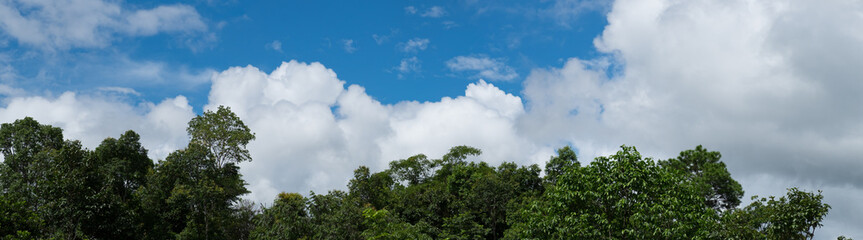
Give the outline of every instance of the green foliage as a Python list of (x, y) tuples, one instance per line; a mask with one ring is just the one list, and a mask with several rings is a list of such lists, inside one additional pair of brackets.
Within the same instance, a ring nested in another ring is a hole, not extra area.
[(325, 195), (317, 195), (313, 193), (310, 199), (308, 208), (311, 215), (312, 233), (313, 231), (312, 239), (363, 239), (360, 235), (362, 231), (361, 227), (364, 218), (362, 214), (362, 208), (356, 200), (349, 197), (345, 192), (339, 191), (332, 191)]
[(299, 194), (295, 193), (280, 193), (273, 205), (269, 208), (264, 209), (262, 213), (254, 219), (256, 227), (250, 234), (250, 239), (309, 239), (312, 227), (306, 207), (307, 200)]
[(209, 151), (214, 159), (213, 163), (219, 168), (230, 162), (238, 163), (252, 160), (246, 146), (250, 141), (255, 139), (254, 135), (251, 131), (236, 114), (231, 111), (229, 107), (219, 106), (216, 112), (206, 111), (202, 115), (194, 117), (190, 122), (187, 131), (191, 137), (191, 143), (202, 146)]
[(413, 239), (421, 240), (426, 239), (430, 240), (432, 237), (423, 232), (424, 224), (415, 225), (409, 224), (394, 216), (388, 210), (375, 210), (371, 208), (366, 208), (363, 211), (364, 220), (363, 224), (367, 229), (361, 233), (365, 239), (372, 240), (390, 240)]
[(575, 153), (569, 146), (567, 146), (557, 150), (558, 155), (551, 158), (545, 167), (545, 178), (546, 182), (552, 185), (556, 184), (558, 178), (572, 168), (576, 168), (580, 166)]
[(396, 183), (389, 172), (382, 172), (371, 174), (369, 169), (365, 166), (361, 166), (356, 170), (354, 172), (354, 179), (350, 180), (349, 185), (350, 195), (358, 200), (360, 204), (369, 204), (373, 207), (378, 208), (382, 208), (388, 205), (392, 200), (393, 189)]
[(410, 185), (416, 185), (425, 181), (430, 175), (433, 162), (427, 159), (426, 155), (420, 154), (410, 157), (407, 159), (390, 162), (390, 170), (394, 176), (394, 179), (398, 181), (405, 181)]
[(645, 159), (632, 147), (623, 146), (616, 154), (609, 157), (600, 157), (587, 166), (579, 168), (571, 168), (558, 179), (556, 185), (546, 191), (540, 200), (529, 204), (520, 213), (521, 217), (514, 218), (513, 230), (507, 233), (509, 238), (548, 239), (685, 239), (706, 238), (713, 224), (715, 217), (714, 213), (702, 205), (699, 196), (694, 190), (684, 185), (677, 184), (680, 180), (677, 176), (655, 165), (651, 159)]
[(29, 117), (10, 123), (5, 123), (0, 126), (0, 151), (4, 156), (4, 160), (0, 168), (0, 186), (4, 194), (10, 195), (14, 199), (26, 202), (31, 209), (38, 209), (41, 202), (37, 194), (38, 181), (44, 179), (44, 175), (48, 173), (45, 158), (48, 151), (61, 148), (64, 143), (61, 129), (47, 125), (42, 125)]
[(740, 199), (744, 193), (740, 184), (732, 178), (724, 163), (720, 161), (721, 156), (720, 152), (708, 151), (700, 145), (693, 150), (682, 151), (677, 158), (659, 162), (664, 167), (676, 171), (684, 177), (683, 183), (688, 184), (695, 188), (705, 200), (706, 205), (718, 211), (722, 211), (732, 209), (736, 207), (740, 204)]
[(29, 209), (26, 203), (22, 201), (17, 201), (4, 194), (0, 195), (0, 239), (24, 239), (32, 233), (37, 232), (42, 228), (41, 220), (37, 214)]
[(250, 160), (245, 145), (255, 137), (238, 117), (226, 107), (220, 107), (216, 113), (208, 111), (190, 121), (188, 131), (193, 139), (186, 148), (171, 153), (165, 160), (158, 163), (147, 179), (147, 185), (142, 188), (139, 194), (146, 217), (143, 225), (146, 233), (144, 238), (149, 239), (179, 238), (186, 239), (227, 239), (230, 235), (250, 230), (249, 223), (236, 223), (242, 220), (248, 221), (251, 219), (236, 212), (238, 208), (233, 208), (234, 204), (239, 203), (239, 196), (248, 193), (245, 182), (239, 172), (238, 162)]
[(422, 154), (391, 162), (388, 169), (375, 173), (361, 165), (348, 184), (348, 192), (332, 191), (324, 195), (310, 194), (309, 199), (297, 193), (281, 193), (271, 206), (258, 210), (252, 202), (240, 200), (240, 196), (249, 192), (236, 164), (251, 160), (246, 146), (255, 136), (229, 108), (220, 107), (192, 119), (187, 130), (191, 137), (190, 144), (153, 165), (135, 132), (129, 131), (116, 138), (107, 138), (93, 151), (84, 149), (78, 141), (64, 141), (61, 129), (26, 118), (0, 125), (0, 150), (6, 159), (0, 164), (0, 239), (502, 239), (811, 239), (830, 208), (823, 200), (822, 192), (813, 193), (791, 188), (784, 197), (754, 198), (749, 206), (738, 208), (743, 191), (720, 160), (721, 155), (701, 147), (681, 152), (677, 158), (656, 162), (639, 154), (634, 147), (623, 146), (615, 155), (597, 158), (587, 166), (581, 166), (573, 149), (564, 146), (545, 165), (545, 177), (541, 178), (539, 165), (521, 166), (506, 161), (495, 167), (483, 162), (468, 161), (468, 157), (482, 154), (479, 149), (457, 145), (439, 159), (429, 159)]
[(778, 198), (772, 196), (767, 198), (760, 198), (753, 196), (754, 202), (742, 209), (736, 209), (723, 215), (722, 222), (722, 227), (719, 232), (719, 236), (728, 239), (754, 239), (758, 238), (777, 239), (812, 239), (816, 228), (822, 226), (821, 222), (830, 208), (829, 204), (822, 203), (823, 199), (821, 192), (815, 193), (805, 192), (795, 188), (790, 188), (785, 196)]

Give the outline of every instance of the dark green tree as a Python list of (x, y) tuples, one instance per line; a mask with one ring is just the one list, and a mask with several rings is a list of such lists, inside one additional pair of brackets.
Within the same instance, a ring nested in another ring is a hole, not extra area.
[(177, 150), (155, 166), (153, 173), (148, 177), (147, 184), (141, 191), (142, 204), (146, 209), (148, 219), (145, 223), (149, 239), (179, 238), (188, 239), (224, 239), (237, 229), (228, 223), (243, 218), (238, 218), (234, 205), (240, 202), (239, 196), (248, 193), (238, 167), (237, 163), (251, 160), (245, 145), (255, 137), (246, 125), (227, 108), (220, 106), (217, 112), (207, 111), (202, 115), (192, 119), (187, 130), (192, 138), (186, 149)]
[(311, 216), (312, 230), (311, 239), (362, 239), (361, 234), (363, 230), (362, 225), (364, 219), (362, 213), (362, 208), (357, 200), (349, 197), (347, 193), (340, 191), (332, 191), (325, 195), (311, 194), (308, 209)]
[(307, 199), (301, 195), (296, 193), (280, 193), (278, 197), (272, 206), (263, 210), (262, 214), (255, 218), (255, 222), (256, 228), (251, 232), (250, 239), (311, 239), (312, 231), (311, 220), (306, 208)]
[(41, 164), (45, 161), (37, 161), (37, 157), (45, 158), (45, 152), (54, 149), (60, 149), (64, 143), (61, 129), (53, 126), (40, 124), (32, 118), (27, 117), (11, 123), (3, 123), (0, 127), (0, 151), (4, 156), (4, 160), (0, 167), (0, 190), (14, 201), (24, 201), (33, 211), (37, 210), (42, 202), (38, 197), (36, 189), (38, 187), (37, 183), (47, 172)]
[(393, 189), (396, 184), (391, 174), (387, 171), (371, 174), (369, 169), (365, 166), (361, 166), (354, 171), (354, 178), (350, 180), (348, 188), (352, 197), (356, 198), (359, 203), (363, 205), (368, 204), (377, 209), (382, 209), (387, 206), (392, 202), (393, 194)]
[(718, 152), (708, 151), (700, 145), (692, 150), (682, 151), (677, 158), (660, 161), (661, 166), (674, 170), (683, 176), (683, 183), (688, 184), (697, 189), (705, 200), (705, 204), (718, 211), (722, 211), (735, 208), (741, 203), (740, 199), (744, 193), (740, 184), (732, 178), (725, 165), (720, 159), (722, 155)]

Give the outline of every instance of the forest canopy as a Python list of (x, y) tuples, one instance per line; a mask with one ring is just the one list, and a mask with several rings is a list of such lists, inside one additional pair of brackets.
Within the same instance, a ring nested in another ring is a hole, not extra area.
[(664, 160), (643, 157), (633, 146), (622, 146), (617, 153), (582, 164), (569, 146), (558, 149), (542, 168), (537, 165), (520, 166), (507, 161), (495, 167), (483, 162), (469, 161), (470, 157), (480, 155), (482, 150), (467, 146), (456, 146), (439, 159), (431, 159), (422, 154), (390, 162), (389, 168), (376, 173), (364, 166), (358, 166), (345, 191), (335, 190), (322, 194), (281, 193), (270, 203), (252, 203), (240, 197), (249, 192), (236, 163), (253, 160), (245, 146), (255, 139), (254, 133), (226, 106), (193, 118), (188, 124), (189, 144), (155, 163), (148, 157), (137, 133), (128, 131), (117, 138), (108, 137), (94, 150), (84, 149), (79, 141), (64, 139), (62, 129), (40, 123), (29, 117), (0, 125), (0, 151), (5, 156), (0, 168), (0, 239), (811, 239), (830, 208), (819, 191), (809, 192), (790, 187), (785, 196), (753, 197), (750, 204), (742, 207), (743, 188), (728, 172), (719, 152), (710, 151), (700, 145), (681, 152), (678, 157)]

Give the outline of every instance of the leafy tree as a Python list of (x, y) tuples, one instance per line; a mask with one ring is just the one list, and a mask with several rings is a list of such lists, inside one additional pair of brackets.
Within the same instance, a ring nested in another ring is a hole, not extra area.
[(310, 199), (308, 208), (311, 215), (311, 222), (313, 226), (313, 239), (361, 239), (363, 217), (362, 212), (362, 208), (356, 200), (349, 197), (345, 192), (339, 191), (332, 191), (325, 195), (317, 195), (313, 193)]
[(0, 194), (0, 239), (10, 239), (25, 238), (33, 233), (39, 233), (42, 227), (42, 221), (36, 213), (29, 208), (25, 202), (11, 199), (10, 197), (4, 194)]
[(251, 157), (246, 147), (249, 142), (255, 139), (254, 135), (251, 131), (236, 114), (231, 111), (229, 107), (219, 106), (216, 112), (208, 110), (203, 114), (192, 119), (189, 123), (187, 131), (191, 137), (191, 143), (200, 145), (207, 149), (212, 154), (213, 162), (216, 167), (221, 167), (230, 162), (237, 163), (247, 161), (251, 161)]
[(795, 188), (790, 188), (785, 196), (778, 198), (774, 197), (764, 198), (753, 197), (754, 202), (742, 209), (736, 209), (723, 215), (722, 222), (722, 227), (719, 232), (720, 237), (727, 239), (813, 239), (816, 228), (823, 226), (821, 222), (830, 208), (829, 204), (822, 203), (823, 197), (820, 191), (816, 193), (805, 192)]
[(263, 210), (262, 214), (254, 219), (256, 227), (250, 234), (250, 239), (310, 239), (312, 228), (308, 212), (306, 210), (306, 205), (307, 199), (296, 193), (280, 193), (278, 197), (272, 206)]
[(740, 184), (732, 178), (725, 165), (720, 159), (722, 155), (718, 152), (708, 151), (700, 145), (692, 150), (682, 151), (678, 157), (659, 162), (663, 167), (672, 169), (677, 171), (684, 176), (683, 180), (686, 184), (690, 184), (697, 189), (705, 200), (705, 204), (718, 211), (728, 210), (737, 207), (740, 203), (740, 199), (744, 193)]
[(575, 153), (569, 146), (566, 146), (557, 150), (558, 155), (553, 157), (546, 163), (545, 170), (545, 181), (551, 185), (554, 185), (559, 177), (568, 171), (568, 169), (575, 168), (580, 166)]
[(187, 129), (192, 138), (186, 149), (177, 150), (155, 166), (153, 173), (148, 176), (147, 186), (141, 190), (142, 205), (146, 207), (148, 219), (144, 224), (148, 230), (147, 239), (160, 239), (176, 237), (187, 239), (224, 239), (237, 229), (227, 223), (238, 219), (233, 205), (239, 201), (239, 196), (248, 193), (236, 163), (251, 160), (245, 146), (254, 136), (238, 117), (226, 107), (219, 107), (217, 112), (207, 111), (202, 115), (192, 119)]
[(350, 195), (358, 200), (360, 204), (369, 204), (376, 208), (381, 209), (390, 204), (392, 200), (393, 189), (395, 186), (395, 182), (390, 173), (385, 171), (371, 174), (369, 169), (365, 166), (361, 166), (354, 171), (354, 179), (350, 180), (348, 188), (349, 187)]
[(587, 166), (579, 168), (572, 168), (558, 178), (555, 186), (547, 190), (539, 201), (534, 202), (518, 213), (523, 216), (513, 218), (513, 229), (507, 233), (507, 238), (532, 239), (690, 239), (707, 237), (715, 220), (715, 214), (701, 203), (700, 197), (695, 190), (686, 185), (676, 184), (681, 181), (678, 176), (655, 165), (652, 159), (643, 159), (634, 147), (622, 146), (620, 151), (609, 157), (600, 157)]
[(0, 127), (0, 151), (4, 156), (4, 160), (0, 168), (0, 187), (3, 193), (8, 195), (16, 201), (22, 201), (27, 203), (28, 207), (35, 211), (41, 203), (36, 192), (37, 183), (47, 172), (44, 166), (40, 166), (41, 162), (36, 161), (37, 156), (41, 154), (44, 159), (44, 151), (61, 148), (64, 142), (61, 128), (40, 124), (32, 118), (27, 117), (11, 123), (3, 123)]
[(132, 239), (140, 235), (139, 223), (142, 216), (139, 199), (134, 196), (135, 192), (146, 183), (146, 174), (153, 169), (153, 162), (147, 156), (147, 151), (139, 142), (140, 136), (132, 131), (126, 131), (119, 139), (107, 138), (98, 146), (90, 156), (93, 165), (98, 166), (98, 179), (92, 183), (98, 192), (99, 199), (94, 199), (90, 202), (98, 205), (101, 209), (94, 211), (93, 222), (83, 226), (83, 230), (91, 237), (101, 239)]
[(406, 159), (390, 162), (390, 170), (393, 174), (396, 181), (405, 181), (410, 185), (416, 185), (425, 181), (431, 173), (433, 162), (427, 159), (427, 157), (423, 154), (419, 154)]
[(362, 234), (363, 237), (368, 240), (391, 240), (412, 239), (416, 239), (420, 240), (425, 239), (432, 239), (432, 237), (423, 232), (423, 228), (428, 227), (421, 224), (419, 226), (410, 224), (394, 216), (388, 210), (375, 210), (371, 208), (367, 208), (363, 210), (364, 222), (366, 229)]
[(49, 236), (57, 237), (105, 239), (132, 238), (136, 234), (137, 204), (132, 198), (132, 194), (143, 182), (144, 177), (152, 163), (146, 156), (146, 150), (141, 147), (136, 133), (129, 131), (118, 140), (109, 137), (93, 152), (83, 149), (79, 141), (62, 141), (62, 131), (58, 128), (40, 124), (31, 118), (25, 118), (10, 124), (3, 124), (0, 128), (0, 145), (7, 160), (0, 167), (4, 195), (12, 203), (26, 203), (29, 210), (45, 220), (39, 230), (26, 230), (32, 237)]

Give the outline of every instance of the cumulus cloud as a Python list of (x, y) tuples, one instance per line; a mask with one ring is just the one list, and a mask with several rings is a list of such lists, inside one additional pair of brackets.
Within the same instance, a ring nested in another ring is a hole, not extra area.
[(820, 232), (819, 238), (830, 239), (842, 234), (859, 236), (863, 234), (843, 223), (858, 222), (863, 210), (850, 202), (862, 198), (863, 177), (854, 170), (863, 167), (859, 157), (863, 152), (863, 109), (859, 108), (863, 86), (859, 79), (861, 68), (851, 66), (862, 61), (863, 30), (849, 27), (863, 23), (859, 15), (863, 5), (848, 2), (810, 3), (803, 1), (752, 2), (748, 1), (616, 1), (608, 15), (609, 24), (595, 42), (597, 49), (608, 55), (597, 59), (570, 59), (560, 68), (536, 69), (525, 79), (524, 92), (528, 113), (520, 120), (519, 127), (534, 143), (571, 142), (583, 156), (591, 157), (611, 153), (620, 143), (638, 146), (647, 156), (672, 157), (680, 150), (702, 143), (710, 149), (721, 151), (730, 171), (741, 180), (749, 195), (783, 194), (784, 187), (799, 186), (809, 190), (825, 189), (825, 200), (834, 207), (824, 224), (837, 224)]
[(449, 60), (444, 64), (452, 71), (458, 72), (465, 71), (474, 71), (478, 73), (473, 77), (480, 78), (496, 81), (500, 80), (507, 81), (517, 78), (518, 76), (514, 69), (504, 63), (504, 60), (491, 58), (484, 56), (458, 56)]
[[(383, 105), (355, 84), (347, 86), (332, 70), (319, 63), (287, 62), (268, 74), (254, 67), (234, 67), (213, 75), (207, 110), (219, 105), (229, 105), (257, 134), (258, 139), (248, 146), (254, 160), (243, 164), (241, 170), (250, 184), (251, 199), (267, 203), (280, 191), (301, 192), (343, 189), (356, 166), (365, 165), (380, 171), (388, 162), (421, 152), (437, 158), (453, 145), (472, 145), (485, 151), (480, 160), (496, 163), (512, 160), (524, 164), (545, 162), (558, 146), (573, 145), (583, 160), (615, 152), (620, 144), (635, 145), (646, 156), (667, 158), (698, 144), (720, 152), (733, 175), (743, 183), (748, 195), (782, 195), (785, 187), (800, 186), (807, 190), (824, 189), (825, 201), (833, 206), (816, 238), (835, 239), (835, 235), (863, 236), (856, 226), (863, 214), (858, 202), (863, 196), (863, 176), (855, 171), (863, 167), (863, 132), (862, 83), (863, 31), (862, 5), (852, 2), (765, 1), (709, 1), (619, 0), (611, 6), (605, 31), (593, 41), (601, 56), (593, 59), (568, 59), (562, 66), (534, 69), (525, 79), (521, 97), (506, 93), (483, 79), (467, 86), (464, 95), (430, 102), (409, 101)], [(5, 108), (0, 109), (0, 120), (9, 122), (26, 114), (66, 129), (67, 137), (81, 139), (90, 147), (106, 136), (117, 136), (130, 125), (139, 128), (150, 151), (165, 154), (172, 148), (182, 146), (187, 139), (184, 128), (193, 113), (184, 97), (170, 98), (158, 104), (148, 103), (142, 107), (74, 93), (65, 93), (57, 97), (7, 96)], [(491, 68), (499, 76), (510, 76), (502, 60), (479, 56), (459, 56), (446, 63), (454, 71), (478, 71), (477, 77), (496, 80), (481, 73)], [(397, 69), (410, 69), (411, 59)]]
[(5, 107), (0, 108), (0, 122), (9, 122), (29, 116), (44, 124), (49, 124), (64, 129), (64, 138), (80, 140), (85, 147), (93, 149), (99, 145), (104, 138), (111, 137), (118, 137), (127, 130), (133, 130), (141, 135), (141, 142), (148, 148), (150, 157), (156, 159), (163, 159), (169, 153), (186, 144), (188, 140), (185, 130), (186, 124), (194, 115), (192, 108), (185, 97), (181, 96), (166, 99), (158, 104), (147, 102), (133, 105), (110, 96), (84, 95), (72, 92), (66, 92), (56, 97), (44, 96), (21, 96), (4, 99)]
[(207, 31), (207, 26), (195, 9), (190, 6), (181, 4), (169, 5), (162, 5), (151, 9), (131, 10), (116, 2), (97, 0), (75, 0), (71, 1), (5, 1), (0, 4), (0, 28), (5, 34), (21, 43), (45, 49), (66, 49), (76, 47), (105, 47), (117, 36), (150, 36), (161, 32), (174, 33), (201, 33)]
[(413, 53), (424, 50), (428, 47), (430, 41), (429, 39), (421, 38), (413, 38), (404, 43), (401, 44), (401, 51), (409, 53), (413, 52)]
[(453, 98), (446, 97), (436, 102), (402, 102), (392, 105), (382, 104), (366, 94), (364, 88), (356, 85), (346, 86), (333, 71), (318, 63), (309, 64), (292, 61), (283, 64), (271, 73), (265, 73), (254, 67), (232, 68), (215, 75), (207, 109), (220, 105), (230, 106), (256, 133), (257, 139), (248, 146), (254, 161), (243, 165), (242, 170), (253, 190), (251, 199), (267, 202), (279, 191), (304, 192), (310, 190), (321, 192), (331, 189), (344, 189), (355, 168), (362, 164), (378, 170), (384, 169), (389, 161), (408, 157), (421, 152), (437, 158), (454, 145), (469, 145), (481, 148), (487, 153), (481, 159), (494, 163), (530, 158), (537, 148), (520, 136), (515, 127), (516, 121), (525, 112), (521, 99), (483, 81), (468, 85), (464, 96)]

